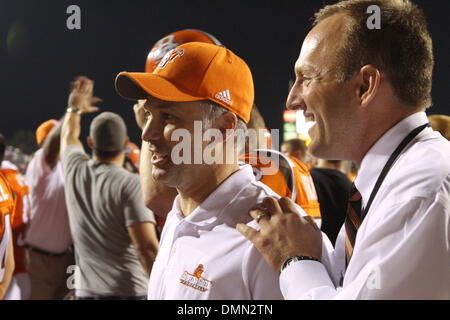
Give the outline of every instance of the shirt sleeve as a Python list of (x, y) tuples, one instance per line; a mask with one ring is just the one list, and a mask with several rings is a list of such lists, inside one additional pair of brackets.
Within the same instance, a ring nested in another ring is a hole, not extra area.
[(82, 162), (86, 162), (91, 158), (86, 154), (81, 146), (73, 144), (69, 144), (63, 152), (61, 157), (61, 161), (64, 177), (66, 177), (71, 174), (76, 170), (78, 164)]
[(138, 175), (133, 175), (130, 180), (125, 187), (124, 211), (125, 226), (128, 227), (136, 223), (150, 222), (156, 225), (156, 221), (153, 212), (146, 207), (143, 199), (142, 192)]
[(253, 300), (282, 300), (283, 296), (279, 288), (280, 287), (278, 274), (271, 268), (253, 245), (250, 246), (244, 259), (243, 278), (248, 281), (247, 286), (249, 288), (252, 301)]
[[(450, 231), (449, 222), (450, 218), (449, 199), (450, 184), (448, 180), (433, 199), (429, 199), (417, 197), (390, 207), (384, 219), (366, 228), (368, 232), (362, 237), (357, 239), (360, 243), (356, 246), (351, 262), (346, 271), (342, 288), (338, 286), (328, 272), (326, 263), (322, 264), (314, 261), (300, 261), (286, 268), (280, 276), (280, 286), (284, 296), (289, 299), (450, 299), (450, 293), (450, 241), (449, 237)], [(337, 252), (333, 252), (325, 258), (329, 260), (331, 270), (338, 268), (333, 261), (333, 256)], [(342, 230), (338, 240), (342, 246)]]

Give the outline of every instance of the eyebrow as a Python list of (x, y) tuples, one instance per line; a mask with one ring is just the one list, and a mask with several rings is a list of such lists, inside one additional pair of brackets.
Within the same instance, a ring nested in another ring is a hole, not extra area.
[(175, 113), (178, 113), (178, 108), (175, 107), (169, 103), (169, 102), (157, 99), (156, 99), (152, 101), (151, 100), (150, 105), (146, 103), (143, 108), (147, 111), (151, 111), (149, 109), (149, 107), (156, 109), (171, 111)]
[(302, 75), (307, 74), (313, 72), (311, 73), (319, 74), (319, 72), (313, 65), (309, 64), (305, 64), (305, 65), (298, 66), (296, 65), (294, 69), (296, 74), (300, 74)]

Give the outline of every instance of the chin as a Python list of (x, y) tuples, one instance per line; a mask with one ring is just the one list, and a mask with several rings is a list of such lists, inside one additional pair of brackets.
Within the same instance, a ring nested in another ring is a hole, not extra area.
[(176, 175), (172, 174), (166, 170), (157, 168), (158, 169), (153, 169), (152, 176), (153, 178), (156, 182), (166, 186), (176, 188), (177, 186), (177, 179)]
[(328, 150), (325, 146), (322, 145), (317, 141), (312, 140), (308, 146), (308, 151), (309, 149), (310, 154), (317, 158), (321, 158), (323, 159), (327, 156)]
[(155, 181), (161, 183), (167, 178), (168, 172), (165, 170), (158, 168), (153, 167), (152, 170), (152, 176)]

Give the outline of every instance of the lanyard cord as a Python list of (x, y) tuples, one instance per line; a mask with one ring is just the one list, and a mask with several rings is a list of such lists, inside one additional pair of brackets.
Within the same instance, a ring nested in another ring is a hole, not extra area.
[(429, 122), (416, 128), (409, 133), (398, 146), (392, 154), (388, 160), (379, 176), (377, 181), (373, 189), (366, 207), (362, 210), (361, 215), (361, 219), (364, 219), (380, 187), (388, 172), (392, 166), (394, 162), (406, 146), (412, 140), (425, 128), (432, 126)]

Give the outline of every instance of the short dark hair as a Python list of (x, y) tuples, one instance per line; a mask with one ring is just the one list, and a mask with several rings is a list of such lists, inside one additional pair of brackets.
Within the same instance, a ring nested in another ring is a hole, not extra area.
[[(350, 18), (351, 23), (347, 26), (344, 38), (337, 53), (338, 80), (346, 81), (365, 65), (370, 64), (386, 73), (392, 85), (394, 93), (401, 101), (409, 105), (427, 107), (431, 106), (432, 69), (434, 64), (431, 37), (428, 30), (425, 16), (422, 10), (416, 5), (407, 0), (345, 0), (332, 5), (328, 5), (319, 10), (315, 15), (314, 25), (335, 14), (344, 14)], [(368, 15), (367, 8), (372, 5), (376, 5), (380, 8), (381, 24), (381, 29), (368, 29), (367, 24)]]
[(110, 112), (103, 112), (92, 120), (90, 127), (90, 136), (92, 140), (94, 154), (101, 158), (111, 158), (116, 156), (123, 152), (127, 136), (127, 129), (124, 120), (117, 114)]

